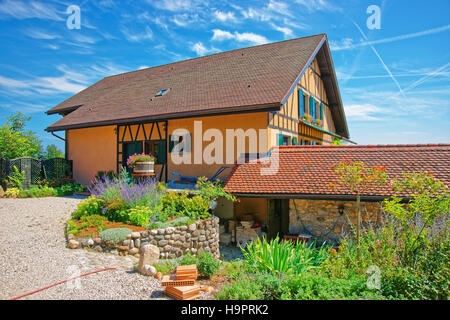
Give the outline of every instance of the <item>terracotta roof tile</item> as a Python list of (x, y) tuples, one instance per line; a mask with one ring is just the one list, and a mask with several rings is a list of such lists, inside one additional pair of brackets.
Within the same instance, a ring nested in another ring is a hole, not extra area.
[[(336, 184), (338, 179), (332, 168), (334, 164), (343, 161), (362, 161), (368, 166), (385, 166), (389, 177), (400, 177), (403, 171), (428, 171), (447, 185), (450, 185), (450, 144), (445, 144), (428, 145), (379, 145), (337, 146), (298, 146), (276, 147), (272, 150), (271, 159), (279, 154), (279, 171), (272, 175), (261, 175), (262, 168), (267, 168), (270, 164), (255, 161), (235, 166), (226, 182), (226, 189), (232, 193), (249, 194), (268, 194), (323, 195), (350, 195), (349, 190), (331, 188), (329, 183)], [(383, 186), (371, 186), (364, 195), (371, 196), (384, 196), (393, 194), (392, 188), (388, 185)]]

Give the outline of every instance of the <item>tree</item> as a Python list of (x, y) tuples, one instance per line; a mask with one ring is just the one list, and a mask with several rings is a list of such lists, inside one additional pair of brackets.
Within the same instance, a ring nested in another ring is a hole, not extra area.
[[(425, 172), (411, 172), (407, 173), (403, 173), (401, 179), (392, 179), (392, 184), (396, 195), (390, 199), (384, 200), (384, 211), (393, 216), (399, 224), (400, 234), (404, 245), (404, 249), (402, 258), (405, 263), (416, 262), (415, 256), (417, 252), (421, 247), (425, 247), (433, 236), (433, 232), (437, 233), (448, 228), (448, 223), (450, 208), (450, 195), (446, 186), (443, 182), (435, 178), (431, 173)], [(406, 203), (402, 198), (406, 196), (408, 197)]]
[(46, 159), (59, 158), (64, 158), (64, 155), (62, 151), (58, 149), (56, 145), (52, 144), (47, 146), (45, 152), (44, 156)]
[(350, 191), (356, 194), (357, 208), (356, 238), (357, 240), (357, 258), (359, 261), (360, 255), (360, 229), (361, 219), (360, 196), (368, 187), (372, 187), (377, 184), (383, 186), (386, 182), (387, 176), (385, 167), (377, 166), (367, 168), (363, 162), (350, 162), (346, 161), (338, 163), (334, 166), (334, 170), (339, 179), (337, 184), (346, 189), (350, 189)]
[(7, 158), (12, 159), (20, 157), (29, 157), (40, 158), (42, 153), (42, 148), (40, 140), (37, 137), (35, 133), (29, 130), (25, 130), (25, 123), (31, 119), (31, 117), (26, 117), (20, 112), (17, 113), (8, 117), (6, 122), (0, 128), (0, 158)]

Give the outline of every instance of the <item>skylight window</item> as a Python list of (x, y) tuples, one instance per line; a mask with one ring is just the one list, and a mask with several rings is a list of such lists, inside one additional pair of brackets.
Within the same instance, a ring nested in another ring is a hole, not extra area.
[(163, 89), (158, 92), (155, 96), (156, 97), (158, 97), (163, 95), (171, 89), (169, 88), (165, 89)]

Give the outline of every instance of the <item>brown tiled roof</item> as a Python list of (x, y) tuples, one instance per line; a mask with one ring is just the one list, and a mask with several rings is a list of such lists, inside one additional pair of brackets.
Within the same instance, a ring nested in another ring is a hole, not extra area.
[[(335, 189), (330, 183), (336, 185), (338, 178), (333, 169), (333, 165), (342, 161), (364, 162), (366, 166), (385, 166), (389, 178), (400, 177), (402, 172), (423, 171), (429, 172), (449, 186), (450, 182), (450, 144), (438, 144), (434, 145), (390, 145), (326, 146), (297, 146), (275, 147), (271, 154), (271, 158), (279, 155), (279, 171), (271, 175), (261, 175), (261, 168), (270, 166), (259, 161), (254, 161), (240, 165), (236, 165), (226, 182), (226, 189), (232, 193), (254, 195), (288, 195), (305, 196), (309, 195), (336, 196), (351, 195), (349, 191), (342, 188)], [(391, 185), (387, 184), (383, 186), (375, 185), (370, 187), (361, 195), (370, 196), (384, 196), (393, 195)]]
[[(181, 116), (191, 113), (220, 111), (221, 112), (259, 108), (278, 108), (297, 78), (326, 40), (326, 34), (289, 40), (225, 52), (108, 77), (96, 83), (49, 110), (48, 114), (61, 113), (70, 110), (76, 109), (46, 129), (50, 131), (54, 130), (121, 122), (133, 120)], [(156, 92), (167, 88), (171, 88), (164, 96), (155, 97)]]

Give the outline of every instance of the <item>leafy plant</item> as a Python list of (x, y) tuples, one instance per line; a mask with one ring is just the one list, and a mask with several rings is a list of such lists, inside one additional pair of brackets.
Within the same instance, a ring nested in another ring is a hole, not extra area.
[(223, 288), (218, 293), (215, 298), (218, 300), (264, 300), (264, 293), (262, 285), (249, 277), (246, 277), (242, 279), (234, 282), (230, 285)]
[(197, 266), (199, 273), (209, 278), (213, 275), (218, 272), (220, 265), (220, 261), (214, 258), (212, 254), (202, 249), (200, 249), (197, 254), (197, 260), (198, 258)]
[(4, 197), (9, 198), (17, 198), (19, 195), (21, 191), (20, 189), (16, 188), (9, 188), (5, 191), (4, 196)]
[(198, 195), (205, 199), (209, 201), (215, 200), (220, 197), (222, 197), (228, 200), (236, 201), (236, 197), (232, 195), (224, 189), (222, 181), (217, 181), (213, 182), (209, 181), (204, 177), (202, 177), (197, 180), (196, 186), (198, 189)]
[(117, 243), (126, 239), (126, 236), (132, 233), (132, 230), (128, 228), (112, 228), (104, 231), (100, 233), (100, 236), (102, 240), (110, 243), (117, 244)]
[(23, 170), (21, 173), (15, 165), (13, 167), (13, 173), (9, 176), (8, 177), (8, 182), (15, 188), (22, 190), (22, 186), (23, 182), (25, 179), (25, 173)]
[(72, 218), (75, 219), (79, 219), (83, 216), (96, 215), (102, 214), (103, 204), (104, 206), (104, 200), (100, 198), (98, 198), (94, 196), (90, 196), (89, 198), (83, 200), (78, 204), (77, 209), (77, 210), (72, 213)]
[(329, 250), (324, 244), (316, 251), (314, 242), (309, 245), (302, 243), (295, 245), (291, 242), (281, 241), (277, 237), (269, 242), (264, 237), (263, 240), (258, 238), (247, 245), (246, 248), (242, 248), (242, 252), (248, 267), (256, 272), (269, 272), (275, 274), (297, 274), (309, 269), (314, 268), (320, 265), (326, 260)]
[(128, 218), (131, 224), (140, 226), (144, 226), (148, 224), (152, 216), (152, 212), (149, 207), (141, 206), (137, 206), (137, 207), (129, 209), (127, 213), (128, 213)]

